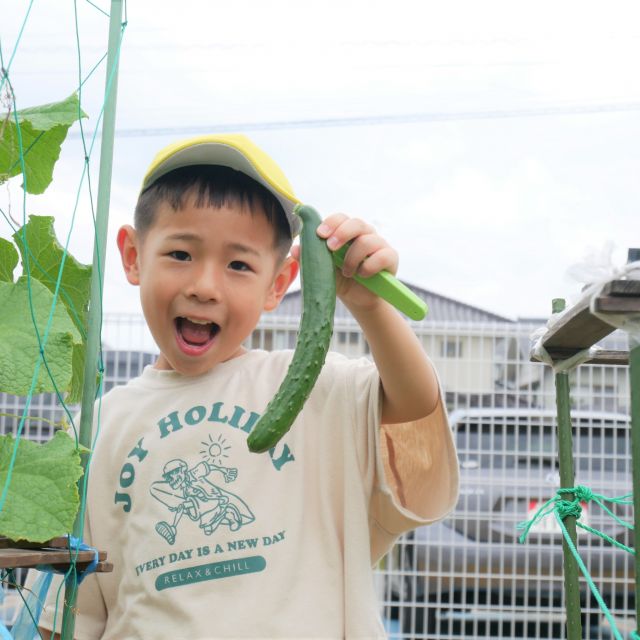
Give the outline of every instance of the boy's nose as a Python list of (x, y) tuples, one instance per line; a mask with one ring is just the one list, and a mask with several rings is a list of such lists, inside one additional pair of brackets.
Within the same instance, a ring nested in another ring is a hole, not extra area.
[(207, 268), (203, 268), (191, 274), (192, 278), (188, 284), (185, 292), (187, 296), (195, 298), (202, 302), (216, 301), (220, 299), (221, 293), (221, 279), (214, 269)]

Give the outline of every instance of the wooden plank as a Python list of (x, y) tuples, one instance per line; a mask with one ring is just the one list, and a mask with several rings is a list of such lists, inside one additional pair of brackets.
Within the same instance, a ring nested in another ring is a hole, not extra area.
[(549, 331), (542, 344), (546, 350), (563, 349), (574, 353), (589, 348), (614, 331), (614, 327), (591, 314), (588, 299), (568, 310), (562, 317)]
[[(590, 312), (590, 299), (585, 299), (567, 310), (550, 330), (544, 339), (542, 344), (547, 352), (564, 350), (568, 357), (597, 343), (615, 330), (613, 326)], [(615, 280), (606, 284), (603, 289), (603, 293), (595, 300), (594, 307), (597, 313), (633, 313), (640, 312), (640, 280)]]
[(621, 314), (628, 313), (640, 313), (640, 297), (624, 296), (611, 296), (599, 296), (595, 301), (595, 311), (603, 313), (617, 313)]
[(605, 285), (602, 290), (601, 295), (610, 296), (635, 296), (640, 297), (640, 280), (614, 280)]
[[(58, 569), (67, 569), (70, 565), (70, 553), (68, 549), (36, 549), (4, 548), (0, 551), (0, 569), (23, 567), (27, 568), (42, 565), (51, 565)], [(95, 555), (93, 551), (79, 551), (75, 554), (76, 566), (82, 570), (93, 562)], [(109, 563), (105, 562), (107, 555), (105, 551), (98, 551), (98, 571), (111, 571), (113, 566)]]
[[(600, 350), (590, 359), (585, 361), (584, 364), (611, 365), (628, 365), (629, 361), (629, 351), (604, 350)], [(558, 361), (567, 359), (576, 354), (576, 350), (558, 349), (552, 349), (547, 351), (552, 360)], [(544, 362), (532, 352), (530, 359), (533, 362)]]

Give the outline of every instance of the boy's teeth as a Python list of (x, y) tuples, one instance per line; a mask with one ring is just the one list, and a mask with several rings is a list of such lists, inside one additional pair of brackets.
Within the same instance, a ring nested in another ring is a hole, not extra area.
[(187, 320), (195, 324), (202, 324), (200, 325), (210, 324), (210, 321), (197, 319), (188, 317), (186, 317)]

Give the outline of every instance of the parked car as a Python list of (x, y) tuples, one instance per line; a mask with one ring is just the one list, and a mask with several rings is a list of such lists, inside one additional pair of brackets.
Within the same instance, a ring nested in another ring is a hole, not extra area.
[[(559, 483), (555, 411), (524, 409), (471, 409), (453, 412), (450, 417), (456, 440), (461, 472), (460, 499), (452, 516), (441, 522), (415, 530), (397, 545), (388, 570), (390, 589), (404, 638), (471, 637), (562, 638), (564, 625), (562, 536), (552, 515), (532, 528), (525, 543), (519, 543), (517, 524), (532, 517), (539, 507), (554, 496)], [(629, 436), (631, 426), (627, 415), (573, 412), (575, 482), (609, 498), (632, 492)], [(607, 603), (623, 627), (634, 629), (634, 563), (632, 555), (588, 533), (580, 533), (578, 540), (580, 553)], [(582, 521), (628, 546), (633, 545), (631, 532), (592, 502), (583, 505)], [(606, 619), (582, 582), (583, 634), (585, 638), (612, 638)], [(609, 505), (620, 518), (633, 522), (632, 506)]]

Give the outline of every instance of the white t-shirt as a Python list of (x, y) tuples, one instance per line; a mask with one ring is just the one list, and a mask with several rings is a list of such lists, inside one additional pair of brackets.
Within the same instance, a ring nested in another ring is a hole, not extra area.
[[(141, 376), (105, 395), (99, 410), (100, 427), (90, 469), (84, 542), (108, 553), (114, 572), (89, 575), (80, 587), (75, 636), (80, 640), (259, 638), (384, 638), (371, 568), (402, 532), (443, 517), (456, 505), (459, 467), (442, 402), (430, 416), (416, 423), (380, 426), (379, 378), (375, 367), (366, 359), (354, 361), (331, 353), (311, 394), (288, 434), (268, 454), (249, 453), (245, 439), (284, 377), (293, 352), (251, 351), (195, 378), (147, 367)], [(40, 626), (51, 628), (55, 606), (48, 604)]]

